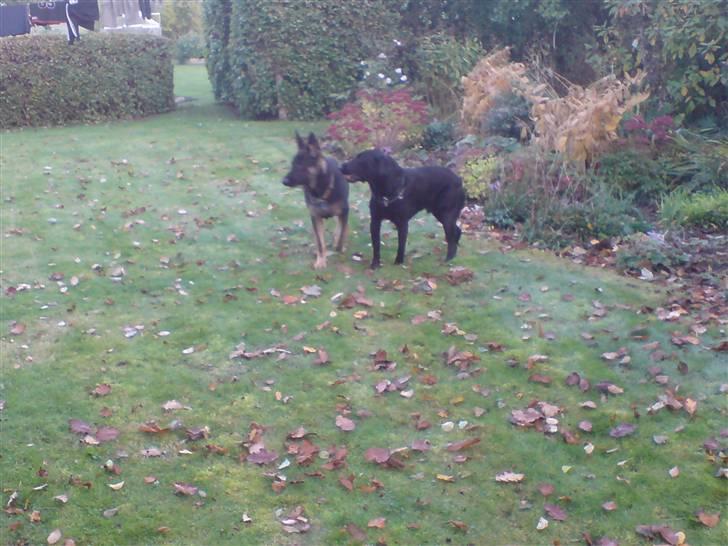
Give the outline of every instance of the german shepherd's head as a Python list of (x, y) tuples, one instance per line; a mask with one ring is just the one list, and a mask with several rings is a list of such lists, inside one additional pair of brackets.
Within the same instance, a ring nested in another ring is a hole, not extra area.
[(310, 188), (315, 188), (320, 177), (327, 174), (327, 163), (322, 153), (318, 140), (314, 134), (310, 133), (306, 142), (296, 131), (296, 139), (298, 146), (298, 150), (292, 161), (291, 169), (281, 182), (287, 187), (306, 186)]

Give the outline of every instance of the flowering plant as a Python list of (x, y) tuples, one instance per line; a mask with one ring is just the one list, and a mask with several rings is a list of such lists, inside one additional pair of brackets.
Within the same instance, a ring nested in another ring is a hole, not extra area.
[(414, 98), (406, 87), (393, 90), (361, 90), (356, 93), (356, 100), (345, 104), (341, 110), (331, 113), (328, 117), (332, 122), (327, 131), (327, 136), (347, 155), (359, 150), (374, 147), (396, 151), (406, 147), (419, 144), (427, 118), (427, 105), (424, 101)]

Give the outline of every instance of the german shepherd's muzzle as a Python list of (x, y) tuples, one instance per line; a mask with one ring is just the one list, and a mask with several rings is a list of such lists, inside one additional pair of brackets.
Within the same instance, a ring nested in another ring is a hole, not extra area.
[(314, 269), (326, 268), (326, 248), (323, 222), (324, 218), (336, 217), (337, 227), (335, 238), (335, 248), (339, 253), (343, 250), (348, 232), (348, 217), (349, 209), (348, 200), (349, 186), (341, 172), (338, 164), (334, 159), (324, 157), (315, 135), (311, 132), (306, 142), (296, 133), (298, 150), (292, 161), (291, 169), (281, 182), (286, 186), (291, 187), (302, 186), (304, 191), (305, 201), (311, 216), (316, 245), (316, 257)]

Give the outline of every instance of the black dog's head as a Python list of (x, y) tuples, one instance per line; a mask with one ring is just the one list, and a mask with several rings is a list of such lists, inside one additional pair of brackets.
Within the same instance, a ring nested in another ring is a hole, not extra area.
[(341, 168), (342, 173), (352, 182), (361, 181), (365, 181), (376, 184), (385, 183), (389, 181), (396, 180), (401, 177), (402, 170), (395, 160), (377, 148), (359, 153), (356, 157), (349, 161), (344, 163)]
[(286, 186), (293, 187), (307, 185), (311, 187), (315, 186), (318, 176), (326, 172), (327, 166), (318, 141), (315, 135), (311, 132), (306, 142), (296, 131), (296, 139), (298, 146), (298, 150), (292, 161), (291, 169), (281, 182)]

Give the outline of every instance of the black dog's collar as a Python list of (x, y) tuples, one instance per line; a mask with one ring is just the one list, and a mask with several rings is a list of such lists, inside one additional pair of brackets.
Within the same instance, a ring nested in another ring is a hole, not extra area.
[(385, 196), (379, 196), (377, 200), (382, 206), (387, 207), (400, 200), (404, 198), (404, 194), (406, 189), (406, 179), (403, 175), (402, 180), (402, 184), (400, 190), (395, 195), (391, 197)]

